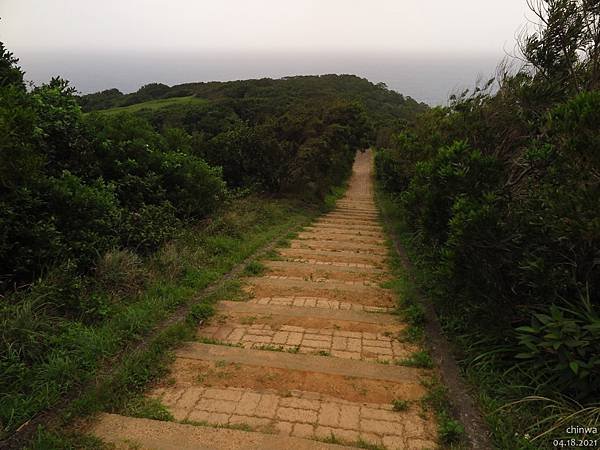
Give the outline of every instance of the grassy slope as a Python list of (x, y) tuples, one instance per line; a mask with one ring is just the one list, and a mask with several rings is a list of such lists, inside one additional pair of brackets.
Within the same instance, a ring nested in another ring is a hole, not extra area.
[[(3, 394), (0, 411), (4, 433), (9, 433), (40, 411), (52, 405), (65, 394), (95, 376), (103, 360), (116, 354), (129, 344), (139, 341), (180, 306), (198, 301), (197, 293), (218, 279), (265, 244), (295, 228), (305, 225), (318, 210), (294, 201), (249, 198), (235, 201), (207, 223), (183, 230), (181, 235), (143, 263), (143, 268), (148, 274), (148, 283), (138, 295), (116, 299), (109, 317), (99, 324), (84, 324), (75, 320), (61, 322), (61, 332), (55, 337), (51, 353), (43, 363), (30, 368), (28, 375), (12, 386), (10, 391)], [(138, 370), (147, 375), (151, 370), (142, 360), (132, 359), (130, 367), (125, 367), (121, 380), (111, 383), (112, 387), (122, 386), (126, 391), (131, 384), (138, 388), (144, 382), (132, 375)], [(185, 329), (177, 328), (165, 330), (166, 336), (160, 339), (154, 358), (164, 355), (164, 347), (185, 335)], [(75, 413), (92, 411), (107, 401), (107, 395), (98, 394), (75, 408)], [(53, 320), (39, 316), (37, 320)]]
[(207, 103), (207, 100), (193, 96), (188, 96), (184, 97), (175, 97), (162, 99), (152, 100), (146, 102), (138, 103), (126, 106), (110, 108), (98, 111), (107, 114), (114, 114), (124, 112), (132, 113), (144, 110), (156, 110), (167, 107), (177, 105), (175, 106), (191, 105)]

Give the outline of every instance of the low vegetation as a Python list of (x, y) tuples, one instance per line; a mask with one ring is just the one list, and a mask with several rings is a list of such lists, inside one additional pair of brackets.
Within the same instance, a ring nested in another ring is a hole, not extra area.
[(422, 287), (435, 302), (444, 327), (460, 349), (461, 364), (468, 378), (480, 386), (480, 400), (485, 410), (498, 448), (551, 448), (553, 438), (568, 436), (567, 425), (597, 425), (599, 393), (600, 315), (600, 209), (597, 204), (600, 197), (600, 46), (600, 11), (594, 2), (574, 0), (544, 1), (530, 3), (540, 21), (539, 28), (521, 39), (522, 67), (501, 70), (498, 78), (475, 90), (452, 97), (449, 106), (430, 109), (419, 116), (414, 123), (379, 141), (376, 162), (378, 182), (396, 213), (396, 225), (417, 266)]

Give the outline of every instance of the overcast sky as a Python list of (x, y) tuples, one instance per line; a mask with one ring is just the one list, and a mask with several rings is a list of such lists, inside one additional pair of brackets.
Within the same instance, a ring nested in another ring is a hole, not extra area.
[(525, 0), (212, 0), (0, 0), (1, 38), (13, 49), (94, 50), (121, 49), (300, 50), (341, 50), (455, 52), (496, 52), (506, 46), (512, 46), (515, 34), (524, 21)]
[(155, 81), (173, 84), (182, 82), (282, 76), (299, 74), (354, 73), (376, 82), (383, 81), (395, 89), (419, 99), (433, 103), (443, 102), (450, 91), (460, 86), (471, 86), (477, 77), (490, 75), (505, 51), (512, 52), (516, 36), (526, 19), (526, 0), (163, 0), (0, 0), (0, 39), (18, 57), (28, 79), (40, 84), (55, 75), (64, 76), (84, 93), (114, 87), (130, 92), (145, 83)]

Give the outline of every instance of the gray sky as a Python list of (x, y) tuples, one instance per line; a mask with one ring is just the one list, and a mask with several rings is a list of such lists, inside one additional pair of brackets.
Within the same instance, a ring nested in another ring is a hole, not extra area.
[(525, 21), (526, 0), (149, 0), (0, 0), (0, 38), (19, 59), (27, 79), (39, 85), (56, 75), (68, 79), (80, 91), (86, 93), (116, 87), (125, 92), (130, 92), (149, 82), (161, 82), (171, 85), (184, 82), (240, 79), (326, 73), (350, 73), (365, 77), (374, 82), (384, 81), (393, 89), (431, 104), (445, 103), (449, 94), (474, 85), (477, 79), (489, 79), (505, 51), (513, 52), (516, 35)]
[(9, 0), (0, 0), (0, 38), (15, 50), (173, 50), (259, 50), (443, 52), (499, 52), (505, 47), (512, 49), (515, 34), (524, 21), (525, 0), (256, 0)]

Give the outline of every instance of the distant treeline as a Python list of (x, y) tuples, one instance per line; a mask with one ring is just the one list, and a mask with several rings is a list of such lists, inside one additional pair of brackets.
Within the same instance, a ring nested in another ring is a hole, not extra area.
[[(494, 393), (514, 401), (528, 394), (545, 395), (556, 400), (564, 395), (592, 404), (600, 399), (600, 90), (600, 8), (588, 1), (531, 2), (542, 21), (539, 31), (524, 37), (521, 46), (525, 67), (515, 71), (507, 70), (486, 85), (451, 98), (450, 106), (430, 109), (419, 116), (414, 124), (378, 142), (377, 173), (382, 187), (395, 196), (415, 237), (414, 241), (434, 276), (428, 283), (449, 328), (465, 345), (477, 371), (498, 370), (487, 378)], [(537, 416), (527, 414), (514, 421), (519, 432)], [(506, 443), (501, 448), (538, 448), (523, 440), (515, 447)], [(556, 418), (565, 417), (571, 410), (566, 406)], [(544, 431), (553, 423), (549, 421), (535, 430)], [(590, 418), (578, 417), (583, 423)]]

